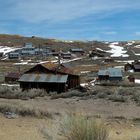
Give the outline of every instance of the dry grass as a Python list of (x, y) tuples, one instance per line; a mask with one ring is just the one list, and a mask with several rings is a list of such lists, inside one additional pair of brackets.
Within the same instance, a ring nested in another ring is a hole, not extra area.
[(0, 112), (4, 114), (8, 112), (16, 114), (23, 116), (29, 116), (41, 118), (39, 117), (45, 117), (52, 118), (52, 114), (51, 114), (46, 111), (46, 112), (41, 110), (37, 108), (27, 106), (19, 104), (13, 104), (5, 103), (1, 103), (0, 106)]
[(47, 92), (43, 90), (39, 89), (32, 89), (27, 91), (23, 91), (18, 87), (12, 87), (4, 86), (0, 86), (0, 98), (13, 99), (31, 99), (39, 96), (41, 97), (47, 95)]
[(54, 93), (51, 94), (51, 99), (65, 98), (70, 98), (75, 96), (80, 97), (86, 96), (85, 95), (85, 93), (83, 93), (77, 90), (70, 90), (70, 91), (63, 93), (60, 94)]
[(132, 140), (140, 140), (140, 136), (139, 138), (135, 138)]
[(52, 133), (49, 129), (44, 129), (44, 131), (42, 131), (46, 138), (50, 140), (58, 140), (59, 135), (60, 136), (64, 138), (66, 140), (108, 140), (108, 131), (104, 124), (100, 122), (98, 122), (92, 119), (89, 119), (83, 115), (79, 114), (69, 114), (65, 115), (62, 121), (59, 126), (60, 127), (54, 127), (57, 128), (57, 136), (53, 134)]
[(103, 123), (96, 122), (96, 121), (92, 119), (88, 119), (82, 115), (73, 114), (68, 116), (64, 119), (64, 123), (62, 125), (62, 131), (64, 134), (68, 139), (69, 140), (107, 140), (108, 138), (108, 132), (106, 128)]

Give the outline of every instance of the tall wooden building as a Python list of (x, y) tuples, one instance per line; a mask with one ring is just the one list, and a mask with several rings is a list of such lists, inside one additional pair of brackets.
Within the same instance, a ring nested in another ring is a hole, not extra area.
[(48, 92), (53, 91), (59, 92), (57, 93), (63, 92), (69, 89), (78, 87), (80, 84), (80, 76), (73, 71), (75, 70), (65, 67), (65, 66), (60, 64), (60, 65), (55, 64), (50, 62), (42, 64), (39, 64), (30, 69), (22, 75), (20, 79), (19, 80), (20, 86), (23, 90), (27, 90), (33, 88), (37, 88), (44, 89)]

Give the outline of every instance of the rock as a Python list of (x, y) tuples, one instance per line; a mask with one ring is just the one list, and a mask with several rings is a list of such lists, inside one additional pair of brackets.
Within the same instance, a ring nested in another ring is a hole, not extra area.
[(12, 112), (7, 112), (4, 114), (6, 118), (10, 119), (14, 119), (18, 118), (18, 115)]
[(117, 131), (116, 134), (119, 135), (122, 133), (119, 131)]

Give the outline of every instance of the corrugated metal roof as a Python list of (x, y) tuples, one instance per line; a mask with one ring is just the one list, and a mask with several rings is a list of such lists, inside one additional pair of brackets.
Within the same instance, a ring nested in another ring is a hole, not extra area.
[(79, 51), (77, 52), (83, 52), (83, 49), (79, 48), (74, 48), (70, 50), (74, 52), (77, 51), (75, 52)]
[(51, 83), (66, 83), (67, 81), (68, 75), (60, 75), (46, 74), (24, 74), (24, 76), (23, 74), (19, 80), (19, 82), (41, 82), (44, 83), (42, 82)]
[(108, 68), (109, 73), (109, 77), (122, 77), (122, 70), (121, 69), (113, 68)]
[(98, 75), (104, 75), (102, 76), (108, 75), (110, 77), (122, 77), (122, 73), (121, 69), (113, 68), (109, 68), (105, 70), (99, 70)]
[(98, 75), (109, 75), (105, 72), (107, 72), (107, 70), (99, 70)]

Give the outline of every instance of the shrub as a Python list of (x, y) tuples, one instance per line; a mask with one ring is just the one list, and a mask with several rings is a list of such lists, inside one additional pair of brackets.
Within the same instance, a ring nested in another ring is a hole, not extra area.
[(135, 91), (132, 97), (133, 100), (137, 103), (138, 103), (139, 106), (140, 104), (140, 92), (138, 90), (136, 93)]
[(64, 93), (58, 94), (52, 94), (51, 99), (65, 98), (70, 98), (74, 96), (81, 97), (85, 96), (86, 94), (81, 92), (77, 90), (72, 90)]
[(140, 136), (139, 138), (135, 138), (132, 140), (140, 140)]
[(18, 87), (12, 87), (4, 86), (0, 86), (0, 98), (15, 99), (21, 99), (30, 98), (34, 98), (38, 96), (45, 96), (47, 94), (45, 90), (37, 89), (32, 89), (27, 91), (23, 91)]
[(113, 101), (116, 102), (126, 102), (127, 100), (127, 98), (121, 95), (119, 95), (115, 93), (114, 95), (110, 95), (108, 99)]
[(3, 103), (5, 104), (0, 104), (0, 112), (6, 114), (4, 113), (9, 112), (17, 114), (22, 116), (26, 116), (39, 117), (47, 117), (52, 118), (52, 114), (51, 114), (47, 112), (48, 111), (44, 112), (42, 110), (35, 108), (34, 108), (27, 106), (23, 106), (19, 104), (13, 104)]
[(61, 130), (65, 137), (69, 140), (108, 140), (108, 132), (105, 126), (104, 125), (104, 124), (98, 122), (92, 119), (88, 119), (82, 115), (72, 114), (67, 116), (66, 116), (61, 125)]
[(109, 95), (105, 92), (100, 92), (102, 93), (98, 93), (97, 96), (99, 98), (105, 98)]
[[(57, 140), (58, 138), (59, 137), (66, 140), (108, 140), (108, 131), (104, 124), (98, 122), (92, 119), (86, 119), (88, 118), (83, 115), (79, 114), (68, 114), (62, 117), (62, 121), (58, 123), (53, 124), (52, 123), (50, 128), (50, 126), (46, 128), (41, 129), (41, 131), (45, 137), (46, 138), (50, 140)], [(55, 134), (54, 132), (55, 130)]]

